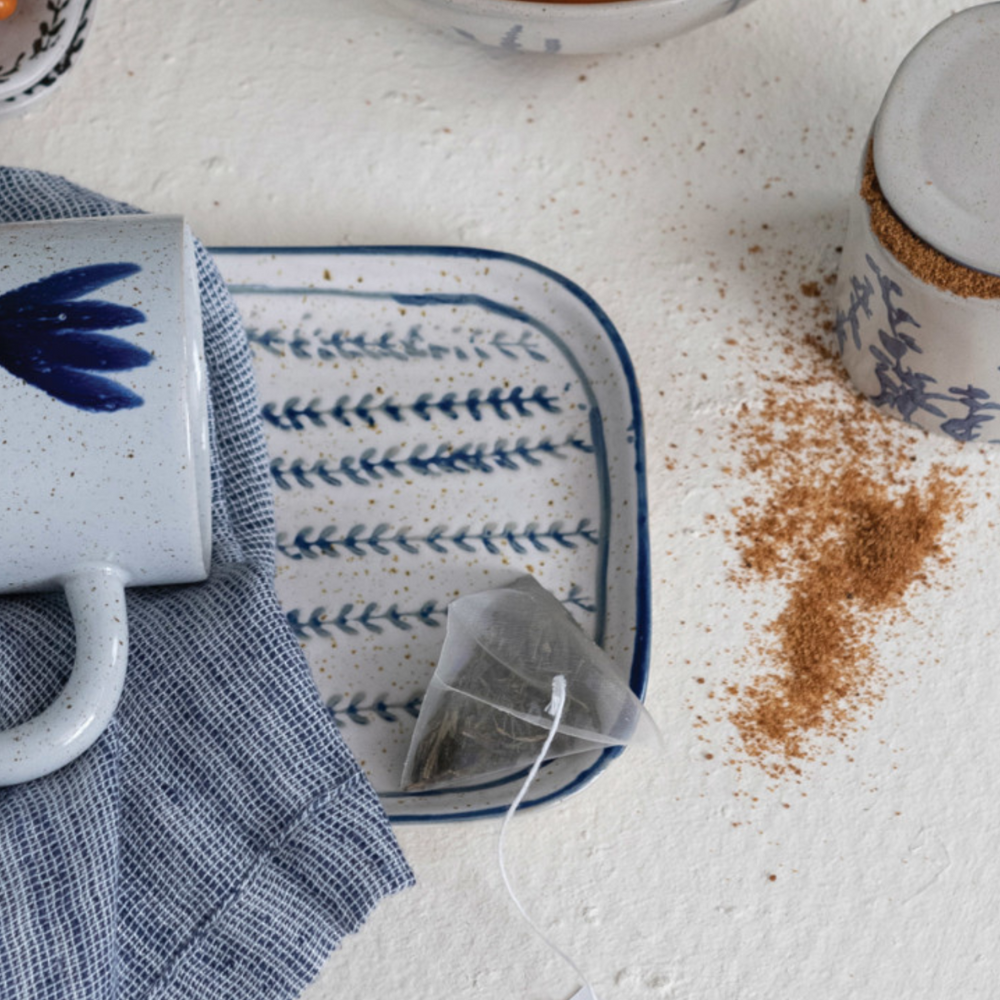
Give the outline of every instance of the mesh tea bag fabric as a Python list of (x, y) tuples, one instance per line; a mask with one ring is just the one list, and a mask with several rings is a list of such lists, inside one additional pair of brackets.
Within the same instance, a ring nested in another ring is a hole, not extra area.
[[(125, 691), (111, 727), (83, 757), (47, 778), (0, 790), (0, 998), (6, 1000), (289, 1000), (299, 994), (343, 936), (356, 930), (379, 899), (410, 884), (412, 877), (375, 795), (325, 710), (274, 594), (272, 505), (254, 379), (240, 317), (207, 251), (197, 248), (212, 415), (213, 559), (210, 577), (204, 584), (128, 591), (131, 649)], [(73, 628), (61, 593), (0, 600), (0, 726), (7, 727), (36, 714), (60, 689), (72, 664)], [(49, 175), (0, 167), (0, 222), (122, 214), (136, 210)]]
[(640, 702), (605, 652), (588, 638), (557, 599), (531, 577), (523, 577), (506, 587), (459, 598), (449, 605), (446, 638), (419, 715), (400, 782), (405, 790), (425, 790), (468, 784), (512, 774), (533, 763), (552, 725), (546, 708), (552, 696), (553, 679), (561, 674), (566, 680), (566, 701), (558, 728), (547, 755), (552, 758), (655, 738), (655, 728)]

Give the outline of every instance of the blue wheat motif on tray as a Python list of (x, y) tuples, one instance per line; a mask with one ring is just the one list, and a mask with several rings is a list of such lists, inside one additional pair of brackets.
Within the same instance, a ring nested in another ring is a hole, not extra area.
[(363, 632), (382, 634), (388, 626), (401, 631), (411, 631), (417, 624), (431, 628), (442, 627), (446, 616), (446, 607), (432, 600), (413, 610), (401, 610), (395, 602), (383, 610), (377, 601), (364, 604), (346, 603), (335, 613), (328, 613), (324, 607), (316, 607), (303, 618), (303, 612), (299, 609), (292, 609), (286, 613), (287, 620), (296, 637), (305, 639), (313, 637), (330, 638), (335, 634), (331, 629), (346, 635), (356, 635)]
[(357, 692), (349, 698), (343, 695), (334, 695), (327, 699), (326, 704), (338, 727), (342, 727), (349, 721), (356, 725), (369, 725), (373, 717), (385, 722), (394, 723), (404, 714), (414, 719), (418, 717), (423, 698), (423, 693), (417, 693), (404, 701), (390, 702), (386, 694), (378, 695), (365, 705), (368, 696), (363, 692)]
[[(922, 327), (897, 301), (903, 296), (901, 287), (883, 272), (871, 255), (866, 255), (866, 262), (873, 276), (852, 276), (850, 297), (847, 311), (839, 310), (835, 322), (835, 333), (841, 355), (847, 350), (849, 333), (854, 349), (861, 350), (861, 313), (867, 320), (875, 316), (871, 303), (877, 286), (888, 329), (878, 328), (879, 346), (870, 344), (867, 349), (876, 361), (875, 372), (881, 391), (870, 398), (875, 405), (897, 411), (903, 419), (909, 420), (920, 410), (941, 419), (940, 430), (959, 441), (976, 441), (982, 425), (996, 419), (990, 411), (1000, 410), (1000, 404), (991, 401), (989, 392), (973, 385), (949, 387), (946, 392), (935, 390), (936, 378), (914, 370), (903, 360), (923, 353), (914, 332)], [(955, 403), (965, 411), (964, 416), (950, 417), (937, 403)]]
[(536, 335), (531, 330), (523, 330), (517, 338), (503, 330), (488, 332), (477, 328), (468, 333), (467, 343), (461, 345), (436, 343), (426, 339), (418, 326), (414, 326), (402, 337), (396, 331), (388, 330), (376, 336), (365, 333), (351, 334), (345, 331), (335, 331), (328, 334), (318, 327), (309, 333), (297, 328), (289, 338), (280, 329), (248, 327), (245, 332), (250, 344), (279, 357), (285, 357), (289, 351), (293, 357), (303, 360), (392, 360), (405, 362), (424, 359), (437, 360), (450, 356), (462, 361), (471, 359), (490, 361), (501, 357), (513, 360), (525, 357), (542, 364), (549, 360), (539, 347)]
[(485, 444), (456, 446), (443, 444), (433, 449), (427, 444), (416, 445), (404, 455), (399, 447), (390, 447), (380, 452), (375, 448), (367, 449), (357, 456), (347, 456), (336, 460), (318, 459), (311, 462), (298, 458), (288, 462), (280, 456), (270, 461), (270, 471), (275, 484), (283, 490), (292, 490), (295, 485), (310, 489), (321, 483), (335, 487), (351, 484), (365, 486), (382, 481), (385, 477), (404, 478), (408, 475), (432, 476), (445, 474), (490, 473), (498, 469), (516, 471), (525, 466), (540, 467), (546, 459), (565, 459), (569, 453), (576, 452), (591, 455), (594, 450), (591, 443), (571, 435), (559, 444), (547, 437), (535, 442), (524, 436), (511, 444), (500, 438), (491, 447)]
[[(353, 636), (364, 634), (381, 635), (389, 628), (409, 632), (420, 626), (427, 628), (439, 628), (444, 625), (447, 615), (447, 605), (436, 600), (429, 600), (413, 610), (401, 610), (396, 602), (383, 609), (378, 602), (345, 603), (335, 614), (321, 605), (307, 612), (297, 608), (286, 611), (286, 619), (295, 637), (302, 640), (318, 638), (333, 638), (338, 634)], [(577, 608), (589, 615), (595, 614), (597, 609), (594, 601), (585, 596), (581, 588), (574, 584), (561, 602)]]
[(276, 549), (288, 559), (294, 561), (324, 557), (339, 558), (345, 555), (363, 557), (370, 554), (389, 555), (400, 552), (417, 554), (425, 547), (442, 554), (455, 550), (470, 553), (484, 552), (491, 555), (501, 554), (504, 544), (518, 554), (544, 553), (559, 549), (574, 550), (584, 543), (596, 546), (600, 539), (589, 518), (581, 518), (574, 527), (568, 527), (561, 521), (554, 521), (546, 530), (534, 521), (521, 528), (512, 522), (502, 526), (487, 524), (477, 532), (468, 526), (450, 530), (445, 526), (436, 527), (426, 534), (417, 535), (408, 526), (396, 530), (384, 522), (369, 530), (365, 525), (355, 525), (347, 533), (341, 533), (336, 525), (330, 525), (317, 532), (311, 527), (304, 527), (290, 539), (286, 532), (277, 533)]
[(301, 431), (310, 426), (324, 428), (329, 426), (329, 421), (348, 427), (359, 425), (374, 428), (381, 422), (404, 423), (412, 417), (428, 422), (439, 416), (456, 421), (465, 413), (478, 422), (488, 413), (508, 421), (512, 416), (529, 417), (539, 410), (548, 413), (559, 413), (558, 396), (550, 395), (547, 386), (538, 386), (529, 393), (521, 385), (506, 390), (498, 386), (488, 390), (472, 389), (463, 395), (453, 392), (438, 396), (432, 393), (423, 393), (413, 402), (398, 402), (391, 397), (381, 400), (374, 394), (368, 392), (355, 402), (347, 395), (341, 396), (331, 405), (314, 398), (304, 403), (300, 397), (292, 397), (281, 404), (270, 402), (264, 405), (260, 414), (271, 427), (286, 431)]
[(93, 373), (123, 371), (148, 365), (153, 355), (125, 340), (98, 331), (127, 327), (145, 321), (145, 314), (134, 308), (83, 297), (90, 293), (138, 272), (142, 268), (132, 263), (106, 263), (62, 271), (0, 295), (0, 367), (61, 402), (92, 412), (109, 412), (142, 406), (143, 398), (114, 380)]

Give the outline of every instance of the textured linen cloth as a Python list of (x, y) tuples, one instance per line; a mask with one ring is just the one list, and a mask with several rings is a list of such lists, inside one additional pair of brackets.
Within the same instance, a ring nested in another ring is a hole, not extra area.
[[(353, 759), (321, 701), (274, 595), (272, 505), (254, 381), (240, 317), (208, 254), (197, 247), (211, 402), (214, 549), (211, 576), (204, 584), (127, 590), (131, 651), (124, 695), (110, 728), (84, 756), (52, 776), (0, 791), (0, 999), (5, 1000), (174, 1000), (273, 1000), (296, 997), (344, 935), (355, 931), (378, 900), (413, 881), (376, 797)], [(30, 718), (50, 702), (67, 678), (74, 649), (73, 625), (61, 593), (0, 598), (0, 729)], [(0, 167), (0, 222), (130, 213), (136, 210), (49, 175)]]

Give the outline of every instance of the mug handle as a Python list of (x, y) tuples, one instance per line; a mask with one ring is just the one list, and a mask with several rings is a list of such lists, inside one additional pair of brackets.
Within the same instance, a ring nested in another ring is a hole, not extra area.
[(88, 749), (107, 727), (116, 708), (124, 685), (128, 647), (128, 638), (123, 575), (116, 569), (104, 566), (83, 568), (65, 577), (62, 582), (75, 627), (76, 651), (72, 672), (64, 688), (50, 705), (36, 717), (0, 733), (0, 786), (9, 786), (32, 780), (58, 770)]

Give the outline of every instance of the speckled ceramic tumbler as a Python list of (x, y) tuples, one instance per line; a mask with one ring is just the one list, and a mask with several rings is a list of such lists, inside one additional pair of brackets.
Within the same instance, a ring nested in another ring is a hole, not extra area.
[(836, 332), (842, 359), (856, 387), (880, 408), (915, 425), (963, 441), (1000, 442), (1000, 70), (1000, 2), (969, 8), (941, 23), (922, 39), (900, 66), (886, 94), (864, 155), (863, 176), (853, 196), (850, 227), (840, 271)]
[(0, 786), (20, 783), (56, 770), (87, 750), (109, 723), (124, 685), (128, 640), (125, 586), (188, 583), (206, 578), (210, 560), (210, 487), (206, 384), (195, 261), (191, 237), (180, 217), (136, 216), (0, 225), (0, 594), (63, 589), (76, 630), (75, 662), (64, 690), (41, 713), (0, 733)]

